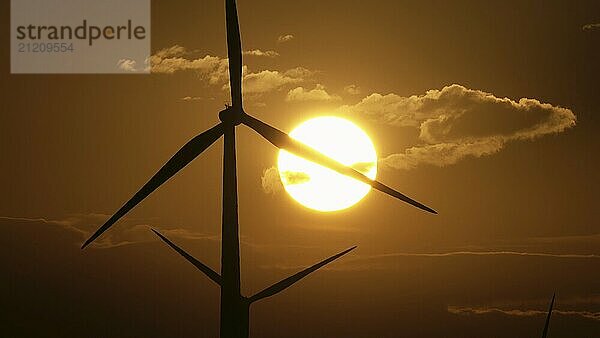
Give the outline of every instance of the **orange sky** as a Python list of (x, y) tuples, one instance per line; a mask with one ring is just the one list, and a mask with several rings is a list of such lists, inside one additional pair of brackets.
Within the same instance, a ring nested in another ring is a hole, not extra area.
[[(600, 28), (582, 28), (600, 21), (598, 2), (487, 2), (307, 1), (238, 0), (245, 61), (245, 111), (286, 131), (308, 118), (322, 114), (344, 116), (361, 126), (372, 138), (382, 160), (377, 179), (435, 208), (440, 214), (434, 217), (375, 191), (349, 210), (324, 215), (300, 206), (263, 174), (276, 163), (276, 149), (245, 127), (238, 127), (238, 168), (243, 289), (248, 294), (344, 248), (359, 245), (356, 251), (286, 292), (254, 307), (251, 330), (255, 337), (345, 337), (452, 336), (521, 337), (539, 335), (544, 316), (527, 311), (545, 309), (553, 292), (558, 292), (557, 310), (575, 312), (555, 316), (550, 337), (589, 336), (600, 331), (600, 230), (596, 203), (598, 187), (598, 95)], [(216, 143), (192, 164), (148, 198), (101, 238), (96, 248), (82, 253), (78, 248), (86, 234), (96, 229), (190, 138), (219, 122), (217, 114), (229, 100), (223, 69), (226, 56), (224, 15), (221, 1), (152, 2), (153, 75), (9, 75), (9, 50), (2, 51), (0, 144), (3, 196), (0, 203), (1, 267), (9, 272), (0, 314), (9, 319), (16, 336), (77, 336), (86, 328), (100, 336), (164, 336), (175, 326), (178, 335), (215, 336), (219, 291), (149, 233), (148, 225), (164, 230), (174, 240), (217, 270), (219, 254), (222, 140)], [(2, 18), (8, 22), (8, 3), (2, 3)], [(3, 41), (8, 45), (8, 26), (3, 24)]]

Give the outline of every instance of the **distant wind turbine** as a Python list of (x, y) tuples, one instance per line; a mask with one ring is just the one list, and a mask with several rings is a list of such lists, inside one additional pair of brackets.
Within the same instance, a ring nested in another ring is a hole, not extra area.
[(227, 41), (232, 105), (219, 113), (220, 123), (195, 137), (181, 148), (148, 182), (82, 245), (82, 249), (86, 247), (155, 190), (186, 166), (223, 135), (224, 138), (222, 222), (222, 240), (221, 271), (220, 275), (182, 250), (159, 233), (154, 231), (161, 239), (221, 287), (221, 314), (220, 333), (221, 337), (248, 337), (248, 317), (249, 305), (258, 300), (277, 294), (314, 271), (351, 251), (353, 247), (308, 268), (248, 298), (241, 296), (240, 283), (239, 231), (237, 203), (236, 125), (243, 124), (252, 129), (278, 148), (282, 149), (367, 184), (375, 189), (435, 215), (436, 211), (375, 180), (372, 180), (361, 173), (292, 138), (288, 134), (249, 115), (244, 111), (242, 99), (242, 50), (236, 4), (236, 0), (225, 0), (227, 32)]
[(553, 294), (553, 295), (548, 312), (546, 319), (544, 328), (542, 334), (542, 338), (546, 338), (547, 336), (549, 326), (554, 303), (555, 299), (555, 294)]

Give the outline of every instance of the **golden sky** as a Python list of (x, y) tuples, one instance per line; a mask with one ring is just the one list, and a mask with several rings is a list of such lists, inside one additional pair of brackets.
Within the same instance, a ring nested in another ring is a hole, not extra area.
[[(306, 1), (238, 0), (243, 47), (245, 111), (285, 131), (314, 116), (335, 115), (351, 119), (370, 135), (380, 157), (378, 179), (439, 211), (435, 217), (374, 191), (351, 209), (324, 214), (301, 207), (282, 190), (275, 171), (277, 149), (244, 126), (238, 127), (238, 168), (243, 290), (247, 295), (347, 247), (359, 245), (355, 251), (278, 296), (253, 307), (251, 330), (255, 337), (527, 337), (539, 335), (548, 301), (554, 291), (559, 295), (550, 337), (590, 336), (600, 331), (600, 227), (597, 203), (599, 161), (598, 80), (600, 76), (600, 7), (597, 1), (506, 2), (456, 1)], [(3, 279), (0, 313), (16, 336), (214, 336), (218, 329), (218, 289), (155, 239), (147, 227), (157, 228), (215, 269), (219, 267), (222, 140), (217, 143), (120, 221), (87, 252), (78, 250), (85, 237), (99, 226), (188, 140), (219, 122), (217, 114), (229, 101), (224, 16), (222, 1), (152, 1), (152, 75), (9, 75), (9, 51), (3, 49), (0, 110), (1, 197), (0, 204), (0, 267), (10, 275)], [(9, 22), (9, 3), (2, 2), (2, 22)], [(2, 25), (3, 41), (8, 45), (9, 27)]]

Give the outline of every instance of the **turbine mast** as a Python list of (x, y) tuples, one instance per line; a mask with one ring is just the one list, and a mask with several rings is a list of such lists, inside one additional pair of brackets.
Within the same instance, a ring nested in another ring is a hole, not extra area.
[(238, 210), (236, 148), (236, 139), (235, 128), (240, 122), (240, 117), (243, 112), (241, 83), (242, 79), (242, 58), (241, 41), (235, 0), (225, 0), (228, 53), (232, 106), (220, 113), (220, 118), (225, 125), (224, 134), (223, 181), (222, 220), (221, 288), (220, 336), (230, 338), (247, 338), (249, 334), (249, 302), (241, 295)]
[(221, 272), (222, 283), (221, 288), (221, 306), (220, 313), (221, 317), (220, 330), (221, 337), (248, 337), (248, 306), (241, 295), (240, 280), (239, 228), (238, 219), (237, 186), (236, 163), (236, 143), (235, 126), (231, 124), (226, 127), (224, 138), (223, 181), (222, 222), (222, 239)]

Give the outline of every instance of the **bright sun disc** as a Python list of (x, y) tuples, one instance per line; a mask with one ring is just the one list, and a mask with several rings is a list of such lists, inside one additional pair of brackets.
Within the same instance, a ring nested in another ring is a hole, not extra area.
[[(335, 211), (347, 208), (357, 203), (370, 191), (371, 186), (296, 156), (281, 149), (278, 159), (278, 170), (285, 189), (294, 199), (306, 207), (320, 211)], [(354, 124), (345, 118), (329, 117), (319, 117), (306, 121), (292, 131), (289, 136), (306, 144), (341, 163), (351, 167), (372, 179), (376, 179), (377, 167), (377, 156), (374, 146), (367, 134)]]

